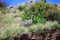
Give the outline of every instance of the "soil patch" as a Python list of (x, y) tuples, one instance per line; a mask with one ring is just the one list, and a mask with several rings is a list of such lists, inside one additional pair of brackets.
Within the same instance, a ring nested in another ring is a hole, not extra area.
[(53, 30), (45, 30), (45, 32), (44, 33), (38, 32), (29, 32), (28, 34), (22, 33), (17, 36), (14, 36), (14, 35), (8, 39), (11, 40), (60, 40), (60, 29), (57, 29)]

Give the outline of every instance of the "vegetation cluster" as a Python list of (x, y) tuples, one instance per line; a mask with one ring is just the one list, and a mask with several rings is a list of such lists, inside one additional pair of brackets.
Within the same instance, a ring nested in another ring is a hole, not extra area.
[[(26, 9), (26, 6), (25, 5), (21, 5), (17, 8), (19, 10), (19, 13), (17, 13), (15, 12), (15, 13), (12, 13), (12, 16), (11, 13), (10, 14), (8, 9), (6, 9), (6, 7), (4, 7), (4, 10), (2, 10), (0, 11), (0, 39), (5, 39), (5, 38), (11, 37), (13, 34), (16, 34), (17, 35), (18, 33), (23, 33), (24, 32), (24, 33), (29, 33), (29, 32), (41, 32), (41, 33), (44, 33), (45, 29), (48, 29), (48, 30), (53, 30), (53, 29), (60, 29), (60, 25), (59, 24), (60, 23), (60, 11), (58, 10), (58, 7), (56, 5), (48, 4), (44, 2), (37, 2), (37, 3), (35, 3), (35, 4), (31, 5), (29, 9)], [(24, 20), (29, 20), (31, 18), (31, 15), (34, 15), (34, 18), (33, 18), (33, 24), (30, 27), (21, 27), (17, 25), (19, 23), (16, 23), (16, 22), (19, 22), (20, 23), (20, 20), (22, 19), (24, 21)], [(21, 18), (21, 19), (17, 20), (18, 17)], [(0, 8), (2, 8), (0, 7)], [(16, 20), (17, 20), (17, 21)], [(15, 23), (16, 23), (16, 24)], [(15, 25), (14, 24), (15, 24)]]

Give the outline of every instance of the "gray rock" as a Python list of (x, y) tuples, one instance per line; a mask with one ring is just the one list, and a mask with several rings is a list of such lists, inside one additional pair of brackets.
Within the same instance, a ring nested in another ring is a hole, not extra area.
[(28, 27), (32, 25), (33, 21), (33, 15), (31, 15), (31, 19), (29, 20), (27, 20), (20, 22), (20, 26), (28, 26)]

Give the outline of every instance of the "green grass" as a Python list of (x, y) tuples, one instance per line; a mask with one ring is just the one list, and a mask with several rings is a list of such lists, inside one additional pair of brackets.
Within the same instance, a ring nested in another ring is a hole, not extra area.
[[(0, 11), (0, 39), (5, 39), (5, 38), (8, 38), (9, 36), (12, 36), (13, 34), (16, 34), (17, 35), (18, 33), (22, 33), (23, 32), (27, 33), (31, 31), (31, 32), (36, 32), (37, 30), (40, 30), (41, 32), (44, 32), (44, 29), (49, 29), (49, 30), (55, 29), (55, 28), (59, 28), (60, 26), (56, 21), (52, 22), (51, 21), (50, 22), (46, 22), (45, 18), (44, 17), (43, 14), (46, 12), (45, 6), (47, 5), (45, 3), (43, 4), (43, 3), (38, 3), (32, 6), (32, 8), (30, 10), (25, 10), (25, 7), (24, 8), (21, 7), (21, 8), (19, 8), (20, 9), (20, 12), (17, 13), (15, 12), (14, 14), (11, 14), (7, 12), (8, 10), (3, 11), (2, 12)], [(34, 14), (35, 16), (34, 16), (34, 19), (35, 21), (34, 22), (37, 22), (36, 24), (34, 24), (31, 27), (21, 27), (19, 25), (16, 24), (20, 23), (20, 20), (22, 20), (22, 19), (29, 19), (30, 17), (29, 15)], [(21, 19), (17, 19), (17, 17), (19, 18), (20, 17)], [(23, 18), (21, 18), (23, 16)], [(44, 23), (45, 21), (46, 23)], [(36, 9), (35, 6), (36, 6)], [(34, 11), (35, 8), (35, 11)], [(37, 4), (39, 4), (37, 5)], [(39, 11), (39, 10), (41, 10)], [(55, 13), (55, 11), (54, 12)], [(1, 16), (1, 15), (3, 15)], [(41, 4), (41, 5), (40, 5)], [(40, 6), (39, 5), (40, 5)], [(48, 5), (49, 6), (49, 5)], [(24, 10), (23, 10), (24, 9)], [(24, 10), (25, 10), (25, 11)], [(49, 12), (48, 12), (49, 13)], [(37, 15), (36, 15), (37, 14)], [(43, 23), (42, 23), (43, 22)], [(44, 24), (43, 24), (44, 23)]]
[(44, 29), (47, 29), (45, 28), (52, 30), (50, 29), (58, 28), (58, 23), (54, 22), (48, 22), (45, 24), (39, 24), (33, 25), (30, 27), (26, 27), (14, 26), (9, 26), (2, 29), (1, 30), (0, 35), (0, 39), (2, 39), (3, 37), (3, 39), (8, 37), (14, 34), (22, 33), (23, 32), (27, 33), (31, 31), (31, 32), (34, 31), (34, 32), (38, 30), (42, 31), (43, 33)]
[[(23, 32), (27, 33), (31, 31), (32, 33), (32, 31), (36, 32), (38, 30), (42, 31), (43, 33), (44, 29), (51, 29), (49, 30), (54, 29), (59, 27), (57, 22), (48, 22), (44, 24), (39, 23), (35, 24), (34, 24), (30, 27), (21, 27), (14, 24), (18, 21), (18, 19), (16, 22), (16, 17), (19, 16), (20, 16), (20, 12), (19, 14), (15, 13), (16, 14), (12, 15), (7, 14), (9, 15), (4, 14), (4, 16), (2, 13), (2, 16), (0, 18), (2, 18), (0, 24), (0, 28), (1, 26), (0, 31), (0, 39), (8, 38), (10, 36), (14, 34), (22, 33)], [(22, 16), (24, 14), (21, 14), (21, 15)], [(25, 12), (21, 12), (23, 13)], [(20, 21), (20, 18), (19, 20)]]

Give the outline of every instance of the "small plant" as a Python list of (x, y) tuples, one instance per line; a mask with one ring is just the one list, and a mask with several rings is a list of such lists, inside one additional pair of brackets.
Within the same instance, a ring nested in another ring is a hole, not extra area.
[(6, 14), (7, 12), (6, 11), (2, 11), (2, 14)]
[(21, 11), (23, 11), (25, 8), (25, 6), (21, 5), (17, 8)]
[(22, 18), (23, 20), (27, 20), (31, 18), (31, 15), (34, 15), (33, 22), (34, 23), (44, 23), (45, 22), (44, 15), (45, 11), (46, 13), (46, 8), (45, 10), (46, 4), (44, 3), (37, 3), (33, 5), (32, 5), (30, 9), (28, 9), (24, 10), (24, 12)]

